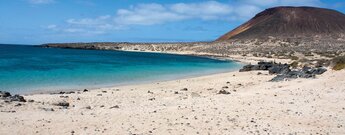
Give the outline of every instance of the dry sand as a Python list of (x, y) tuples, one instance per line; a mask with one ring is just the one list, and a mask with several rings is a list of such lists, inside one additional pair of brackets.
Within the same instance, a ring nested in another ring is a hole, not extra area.
[[(268, 82), (273, 76), (265, 72), (259, 76), (256, 71), (250, 72), (232, 72), (164, 82), (97, 89), (86, 92), (80, 91), (70, 94), (39, 94), (24, 96), (27, 100), (31, 99), (36, 100), (31, 103), (27, 102), (17, 107), (18, 102), (6, 103), (0, 102), (0, 134), (10, 135), (19, 134), (25, 135), (30, 134), (108, 134), (159, 134), (229, 134), (233, 135), (254, 134), (345, 134), (345, 70), (336, 72), (331, 70), (313, 79), (299, 79), (282, 82)], [(69, 102), (70, 106), (66, 109), (52, 104), (63, 101)], [(223, 89), (231, 94), (217, 94)]]

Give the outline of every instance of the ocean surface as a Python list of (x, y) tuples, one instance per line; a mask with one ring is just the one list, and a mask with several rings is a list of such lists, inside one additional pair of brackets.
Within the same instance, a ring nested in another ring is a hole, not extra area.
[(178, 79), (193, 76), (197, 76), (236, 70), (242, 65), (232, 61), (224, 61), (201, 57), (177, 55), (156, 53), (136, 52), (93, 50), (60, 49), (58, 48), (41, 48), (36, 46), (14, 45), (0, 45), (0, 90), (8, 91), (21, 94), (42, 91), (79, 90), (86, 88), (94, 88), (115, 86), (120, 85), (142, 83)]

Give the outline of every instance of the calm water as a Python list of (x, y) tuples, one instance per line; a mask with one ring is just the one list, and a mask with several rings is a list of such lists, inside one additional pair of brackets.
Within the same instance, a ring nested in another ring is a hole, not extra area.
[(45, 91), (68, 90), (88, 88), (106, 87), (111, 86), (126, 84), (149, 82), (160, 80), (168, 80), (187, 77), (235, 70), (239, 68), (240, 64), (230, 61), (223, 61), (199, 57), (175, 55), (154, 53), (129, 52), (113, 51), (87, 50), (62, 49), (52, 48), (43, 48), (28, 46), (0, 45), (0, 90), (8, 91), (16, 93), (27, 93), (44, 90)]

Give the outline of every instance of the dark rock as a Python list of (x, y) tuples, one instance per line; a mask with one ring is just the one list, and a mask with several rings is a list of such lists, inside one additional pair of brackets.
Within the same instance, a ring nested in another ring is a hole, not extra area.
[(174, 94), (179, 94), (178, 91), (175, 91)]
[(41, 108), (45, 111), (56, 111), (52, 108)]
[(22, 102), (26, 102), (26, 101), (23, 96), (17, 95), (16, 95), (9, 97), (9, 98), (11, 102), (14, 101)]
[(27, 101), (30, 102), (31, 102), (31, 103), (35, 101), (31, 99)]
[(277, 76), (271, 79), (270, 81), (273, 82), (284, 81), (286, 79), (286, 75), (277, 75)]
[(304, 67), (303, 66), (302, 71), (308, 74), (313, 74), (318, 75), (322, 74), (328, 70), (322, 67), (314, 68), (308, 67)]
[(258, 62), (258, 63), (257, 65), (253, 65), (249, 64), (250, 65), (245, 65), (241, 70), (240, 68), (240, 72), (252, 71), (257, 70), (267, 70), (275, 65), (277, 63), (269, 62)]
[(0, 91), (0, 97), (7, 98), (5, 97), (10, 97), (12, 95), (8, 92), (4, 91)]
[(72, 91), (68, 91), (70, 92), (65, 92), (65, 94), (74, 94), (76, 92)]
[(85, 109), (91, 109), (91, 106), (86, 106)]
[(16, 107), (21, 106), (23, 105), (20, 103), (19, 103), (15, 105)]
[(240, 72), (250, 71), (257, 70), (268, 70), (269, 72), (269, 74), (277, 74), (277, 76), (270, 80), (272, 81), (272, 82), (288, 80), (288, 79), (303, 78), (314, 78), (316, 74), (317, 75), (318, 75), (322, 74), (328, 70), (322, 67), (313, 68), (311, 67), (304, 67), (301, 69), (295, 69), (291, 70), (290, 67), (290, 65), (286, 64), (277, 63), (271, 62), (258, 62), (258, 64), (256, 65), (247, 65), (240, 69)]
[(231, 94), (231, 93), (225, 90), (221, 90), (217, 93), (220, 94)]
[(268, 68), (269, 74), (285, 74), (291, 71), (290, 69), (290, 65), (286, 64), (278, 64), (274, 65), (272, 67)]
[(230, 87), (226, 86), (221, 87), (224, 89), (228, 89)]
[(65, 107), (69, 107), (70, 104), (68, 102), (64, 101), (63, 102), (59, 102), (54, 104), (54, 105), (59, 106)]
[(97, 94), (97, 96), (102, 96), (102, 94)]
[(187, 88), (183, 88), (183, 89), (180, 90), (182, 91), (188, 91), (188, 89)]
[(156, 99), (155, 98), (151, 98), (148, 100), (152, 101)]
[(83, 92), (88, 92), (90, 90), (84, 89)]
[(70, 96), (65, 96), (61, 95), (60, 98), (68, 98)]
[(15, 113), (17, 112), (13, 110), (11, 111), (5, 111), (1, 110), (1, 112), (10, 113)]
[(314, 78), (315, 76), (316, 75), (308, 72), (306, 72), (302, 70), (293, 70), (295, 71), (291, 71), (285, 74), (278, 75), (272, 79), (270, 80), (273, 82), (282, 81), (290, 79), (303, 78)]
[(110, 109), (117, 108), (119, 108), (119, 106), (117, 105), (110, 107)]
[(249, 64), (251, 65), (246, 65), (242, 67), (243, 68), (238, 71), (241, 72), (251, 71), (254, 66), (254, 65)]

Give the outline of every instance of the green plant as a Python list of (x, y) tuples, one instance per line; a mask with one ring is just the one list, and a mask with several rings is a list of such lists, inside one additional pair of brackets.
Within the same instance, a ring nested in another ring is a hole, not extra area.
[(339, 56), (337, 57), (336, 57), (332, 59), (332, 63), (334, 64), (333, 70), (340, 70), (345, 69), (345, 56)]

